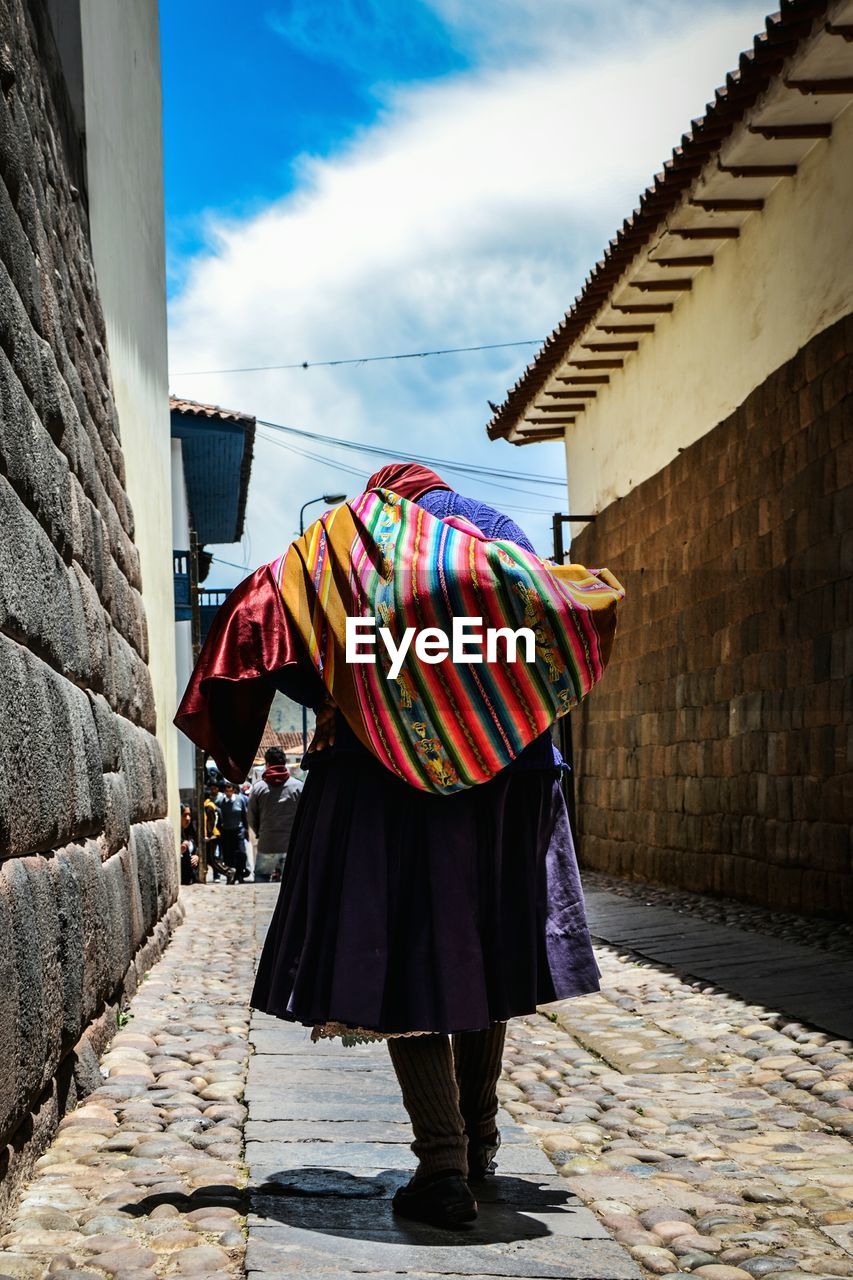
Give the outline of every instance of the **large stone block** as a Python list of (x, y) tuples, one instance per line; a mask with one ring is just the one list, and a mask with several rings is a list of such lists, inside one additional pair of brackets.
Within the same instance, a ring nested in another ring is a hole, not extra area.
[(82, 926), (83, 948), (82, 1025), (87, 1025), (95, 1017), (110, 991), (111, 968), (104, 940), (110, 931), (109, 903), (98, 843), (89, 841), (82, 850), (69, 851), (69, 860), (79, 887)]
[(62, 1042), (62, 1008), (59, 963), (59, 932), (55, 902), (47, 861), (41, 857), (9, 860), (0, 868), (0, 895), (4, 898), (9, 917), (17, 980), (18, 1006), (17, 1022), (21, 1046), (17, 1084), (18, 1096), (18, 1114), (22, 1115), (53, 1074), (59, 1062)]
[(62, 1056), (63, 1036), (63, 998), (60, 956), (60, 934), (59, 917), (50, 866), (50, 858), (35, 856), (21, 859), (27, 877), (35, 915), (41, 976), (41, 1018), (44, 1041), (44, 1055), (42, 1061), (41, 1088), (45, 1088), (56, 1070)]
[(42, 398), (42, 386), (41, 355), (35, 333), (6, 267), (0, 259), (0, 345), (13, 367), (27, 397), (37, 410)]
[(94, 453), (90, 439), (80, 420), (79, 412), (75, 412), (72, 418), (67, 421), (60, 445), (70, 468), (78, 479), (83, 490), (94, 506), (100, 510), (99, 498), (106, 496), (97, 474)]
[(108, 999), (118, 990), (125, 973), (130, 965), (133, 954), (132, 939), (131, 904), (127, 891), (126, 852), (111, 857), (102, 864), (101, 872), (108, 906), (108, 927), (100, 942), (105, 951), (107, 963), (107, 990), (105, 994)]
[(102, 605), (94, 586), (77, 561), (73, 561), (68, 571), (68, 576), (72, 584), (73, 594), (80, 616), (82, 631), (80, 639), (79, 660), (88, 678), (85, 682), (97, 692), (104, 692), (110, 668), (110, 649), (111, 622)]
[(84, 947), (83, 912), (81, 893), (80, 860), (87, 856), (82, 848), (72, 846), (59, 852), (50, 860), (49, 869), (53, 884), (59, 930), (59, 961), (62, 997), (62, 1030), (63, 1042), (66, 1047), (76, 1042), (83, 1024)]
[(112, 772), (104, 775), (105, 793), (106, 800), (104, 829), (100, 837), (103, 858), (108, 858), (127, 845), (130, 833), (130, 809), (128, 793), (124, 773)]
[(0, 634), (0, 721), (6, 726), (0, 740), (0, 858), (54, 848), (82, 835), (97, 834), (103, 827), (105, 801), (101, 754), (90, 703), (85, 693), (13, 641)]
[(144, 662), (148, 660), (148, 641), (147, 624), (142, 597), (139, 592), (134, 590), (114, 559), (110, 558), (110, 569), (112, 584), (110, 614), (114, 626), (132, 646)]
[(89, 689), (87, 692), (92, 710), (101, 754), (102, 769), (104, 773), (115, 772), (121, 768), (121, 747), (116, 716), (103, 695)]
[(43, 654), (52, 665), (80, 679), (88, 674), (80, 627), (82, 620), (75, 609), (65, 565), (57, 553), (49, 537), (6, 480), (0, 475), (0, 527), (4, 531), (0, 547), (0, 629)]
[(0, 180), (0, 254), (31, 321), (37, 331), (41, 332), (41, 294), (39, 274), (30, 243), (25, 233), (4, 183)]
[(61, 555), (69, 554), (71, 544), (71, 514), (68, 489), (68, 464), (62, 453), (57, 449), (24, 391), (16, 371), (4, 350), (0, 350), (0, 473), (5, 474), (25, 504), (34, 514)]
[(113, 628), (110, 634), (110, 645), (114, 708), (124, 716), (152, 732), (156, 732), (156, 713), (150, 674), (147, 666), (124, 637)]
[(145, 938), (147, 933), (141, 891), (137, 844), (131, 831), (126, 850), (122, 852), (123, 864), (125, 868), (126, 882), (125, 891), (128, 902), (132, 949), (135, 953)]
[(129, 846), (131, 851), (131, 863), (135, 870), (138, 881), (143, 928), (146, 935), (151, 931), (158, 918), (159, 881), (158, 876), (158, 862), (155, 832), (151, 822), (132, 826)]
[(109, 570), (110, 556), (104, 524), (99, 512), (83, 490), (77, 477), (72, 474), (69, 478), (69, 491), (71, 538), (71, 551), (95, 589), (100, 600), (105, 602), (110, 595), (106, 585), (110, 576)]
[(161, 817), (165, 813), (167, 805), (167, 787), (164, 761), (159, 742), (151, 733), (120, 716), (115, 719), (115, 727), (120, 742), (121, 766), (125, 778), (129, 800), (130, 821), (134, 823), (142, 822)]
[(141, 573), (138, 549), (124, 528), (121, 528), (117, 536), (113, 551), (115, 559), (131, 586), (137, 591), (141, 590)]
[(162, 916), (177, 898), (179, 887), (178, 868), (175, 835), (171, 822), (165, 818), (154, 822), (155, 842), (158, 871), (158, 915)]
[(19, 1095), (20, 1056), (22, 1045), (15, 943), (12, 927), (12, 914), (4, 882), (0, 879), (0, 1059), (2, 1066), (0, 1073), (0, 1146), (13, 1127), (18, 1109)]
[(26, 171), (24, 151), (17, 125), (16, 116), (20, 110), (20, 104), (16, 103), (14, 95), (0, 94), (0, 174), (13, 202), (16, 201)]

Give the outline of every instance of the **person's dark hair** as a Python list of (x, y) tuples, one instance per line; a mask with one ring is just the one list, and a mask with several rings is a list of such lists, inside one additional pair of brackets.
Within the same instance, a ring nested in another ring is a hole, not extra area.
[(286, 755), (284, 750), (279, 746), (274, 745), (267, 749), (264, 754), (265, 764), (273, 766), (286, 764)]

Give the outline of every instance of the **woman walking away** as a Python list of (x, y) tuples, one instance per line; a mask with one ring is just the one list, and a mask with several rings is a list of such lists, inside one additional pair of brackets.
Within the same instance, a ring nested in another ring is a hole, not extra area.
[[(496, 1093), (507, 1019), (532, 1013), (538, 1005), (597, 990), (599, 977), (589, 938), (579, 877), (549, 729), (601, 676), (610, 652), (622, 589), (610, 573), (541, 562), (522, 530), (496, 509), (458, 494), (428, 468), (394, 463), (372, 477), (363, 495), (323, 516), (282, 557), (238, 586), (217, 616), (175, 721), (185, 733), (211, 753), (228, 777), (243, 776), (250, 766), (276, 688), (317, 710), (317, 725), (275, 915), (264, 946), (252, 999), (253, 1007), (314, 1028), (314, 1038), (386, 1039), (414, 1134), (415, 1174), (393, 1199), (396, 1213), (452, 1228), (471, 1221), (478, 1211), (472, 1190), (492, 1170), (499, 1143)], [(422, 661), (412, 644), (395, 670), (385, 646), (375, 645), (376, 662), (346, 662), (346, 618), (377, 619), (400, 654), (405, 638), (432, 626), (450, 634), (456, 617), (475, 618), (486, 628), (527, 628), (535, 637), (535, 657), (512, 663), (503, 651), (480, 662)]]

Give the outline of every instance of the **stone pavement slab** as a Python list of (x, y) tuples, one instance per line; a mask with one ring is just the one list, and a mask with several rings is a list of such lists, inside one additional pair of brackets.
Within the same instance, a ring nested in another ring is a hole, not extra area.
[(709, 922), (685, 912), (655, 904), (653, 889), (648, 902), (596, 887), (586, 892), (588, 919), (593, 936), (615, 946), (626, 948), (685, 976), (702, 979), (744, 999), (784, 1013), (839, 1036), (853, 1038), (853, 961), (826, 950), (725, 924)]
[(344, 1047), (336, 1040), (310, 1045), (306, 1031), (255, 1013), (249, 1036), (256, 1050), (250, 1061), (245, 1096), (249, 1108), (245, 1154), (251, 1189), (246, 1268), (251, 1277), (386, 1275), (428, 1276), (599, 1277), (604, 1280), (636, 1280), (642, 1273), (597, 1218), (564, 1188), (545, 1153), (506, 1112), (501, 1115), (500, 1175), (482, 1192), (479, 1220), (462, 1232), (449, 1232), (396, 1219), (389, 1203), (396, 1188), (407, 1181), (415, 1162), (409, 1146), (412, 1138), (385, 1044)]

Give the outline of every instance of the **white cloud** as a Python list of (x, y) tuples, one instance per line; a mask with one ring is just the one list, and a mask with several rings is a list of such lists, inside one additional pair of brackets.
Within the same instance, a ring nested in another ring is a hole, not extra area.
[[(489, 5), (463, 0), (424, 0), (447, 25), (460, 47), (476, 55), (479, 62), (501, 65), (516, 64), (525, 59), (559, 55), (561, 61), (579, 61), (666, 37), (677, 30), (686, 30), (700, 12), (699, 6), (674, 0), (490, 0)], [(741, 0), (704, 0), (699, 28), (710, 19), (745, 11)], [(759, 28), (763, 27), (765, 9), (754, 8), (749, 12)], [(740, 37), (748, 42), (755, 32), (744, 29)], [(725, 51), (734, 66), (736, 48)]]
[[(275, 421), (370, 443), (563, 476), (562, 450), (552, 445), (519, 450), (486, 441), (487, 397), (499, 401), (536, 348), (333, 369), (190, 377), (180, 371), (340, 358), (545, 336), (559, 320), (603, 247), (669, 151), (761, 22), (756, 5), (743, 4), (629, 51), (601, 53), (567, 67), (560, 47), (517, 68), (492, 66), (388, 96), (381, 120), (334, 158), (302, 160), (296, 192), (252, 219), (212, 226), (210, 251), (192, 263), (171, 314), (172, 384), (178, 393), (229, 405)], [(249, 502), (250, 568), (274, 557), (293, 536), (301, 501), (342, 484), (357, 492), (357, 479), (258, 441)], [(460, 485), (495, 502), (554, 509), (565, 502)], [(549, 545), (548, 519), (513, 512), (545, 553)], [(371, 460), (336, 454), (368, 475)], [(445, 17), (460, 0), (433, 0)], [(500, 0), (496, 14), (529, 8)], [(215, 580), (229, 583), (241, 576), (222, 571)], [(606, 5), (613, 18), (627, 6)]]

